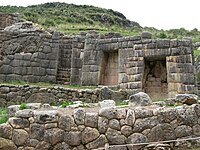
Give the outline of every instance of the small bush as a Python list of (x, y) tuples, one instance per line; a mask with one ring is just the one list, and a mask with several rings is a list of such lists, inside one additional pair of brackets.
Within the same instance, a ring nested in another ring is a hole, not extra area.
[(165, 33), (160, 33), (159, 36), (159, 38), (163, 39), (168, 37), (167, 36)]
[(20, 110), (27, 109), (27, 104), (25, 103), (21, 103), (20, 108)]

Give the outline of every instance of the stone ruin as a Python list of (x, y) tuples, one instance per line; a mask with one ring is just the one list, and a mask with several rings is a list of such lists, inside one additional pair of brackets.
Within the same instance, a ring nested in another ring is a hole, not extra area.
[[(9, 26), (13, 23), (19, 21), (14, 14), (6, 15), (0, 14), (1, 25), (0, 38), (0, 80), (8, 82), (13, 81), (44, 82), (56, 83), (72, 85), (103, 86), (114, 86), (135, 92), (143, 91), (154, 97), (172, 97), (180, 93), (194, 93), (195, 84), (192, 42), (186, 39), (181, 40), (157, 39), (152, 39), (151, 33), (143, 32), (140, 36), (128, 37), (122, 37), (117, 34), (110, 34), (104, 35), (93, 32), (83, 33), (73, 36), (67, 36), (59, 32), (55, 32), (49, 33), (36, 26), (29, 22), (22, 22)], [(8, 18), (13, 18), (11, 22)]]

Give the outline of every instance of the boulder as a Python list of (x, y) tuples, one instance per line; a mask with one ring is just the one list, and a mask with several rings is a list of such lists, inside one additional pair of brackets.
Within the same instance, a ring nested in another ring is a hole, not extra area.
[(1, 138), (0, 139), (0, 150), (17, 150), (17, 148), (15, 144), (14, 145), (13, 141), (7, 139)]
[(132, 95), (129, 97), (129, 106), (132, 107), (147, 106), (152, 104), (152, 101), (148, 94), (147, 94), (143, 92), (139, 92), (139, 93)]
[(144, 39), (151, 39), (152, 37), (152, 33), (145, 31), (141, 33), (141, 37)]
[(178, 96), (177, 94), (175, 98), (177, 103), (187, 104), (188, 105), (197, 104), (198, 102), (198, 96), (194, 94), (178, 94)]

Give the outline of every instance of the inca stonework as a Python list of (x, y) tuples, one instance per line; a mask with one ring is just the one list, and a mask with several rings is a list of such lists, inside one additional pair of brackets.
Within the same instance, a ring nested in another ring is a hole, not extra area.
[[(35, 104), (31, 107), (37, 110), (26, 109), (17, 111), (14, 116), (10, 115), (9, 121), (5, 124), (0, 124), (0, 148), (2, 147), (6, 149), (17, 150), (21, 149), (36, 150), (47, 150), (51, 149), (56, 150), (94, 150), (100, 148), (104, 148), (104, 146), (107, 142), (110, 146), (109, 150), (143, 150), (144, 146), (134, 146), (129, 144), (156, 142), (174, 140), (183, 138), (200, 137), (200, 105), (196, 104), (191, 106), (180, 106), (176, 108), (164, 108), (162, 107), (149, 109), (143, 108), (127, 109), (129, 108), (102, 108), (99, 110), (87, 112), (84, 108), (78, 108), (71, 111), (69, 110), (56, 110), (48, 109), (44, 110), (38, 109), (38, 111)], [(172, 145), (172, 149), (176, 149), (178, 146), (180, 150), (188, 149), (188, 147), (195, 146), (199, 146), (199, 140), (190, 140), (186, 141), (174, 141)], [(152, 150), (151, 148), (144, 150)], [(17, 106), (13, 106), (14, 109)]]
[(91, 85), (96, 86), (100, 85), (113, 86), (117, 86), (122, 89), (126, 89), (137, 92), (142, 90), (150, 95), (169, 97), (179, 93), (194, 93), (195, 80), (194, 79), (194, 72), (193, 57), (192, 42), (186, 39), (180, 40), (158, 39), (152, 39), (150, 33), (143, 33), (139, 36), (131, 37), (121, 37), (118, 35), (104, 35), (94, 32), (84, 33), (74, 36), (67, 36), (58, 32), (49, 33), (43, 30), (29, 22), (17, 23), (0, 30), (0, 80), (5, 81), (11, 81), (16, 80), (34, 82), (46, 82), (67, 84), (74, 85)]

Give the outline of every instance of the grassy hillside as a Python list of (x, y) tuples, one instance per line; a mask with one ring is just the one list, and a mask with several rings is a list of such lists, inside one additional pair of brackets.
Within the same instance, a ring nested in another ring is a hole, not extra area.
[(165, 30), (159, 30), (152, 27), (145, 27), (143, 28), (136, 22), (128, 20), (124, 15), (116, 11), (109, 9), (105, 9), (92, 6), (82, 5), (77, 5), (62, 3), (46, 3), (44, 4), (25, 7), (7, 6), (0, 6), (0, 12), (15, 13), (19, 13), (22, 20), (26, 20), (31, 21), (40, 25), (45, 29), (56, 30), (64, 32), (67, 34), (75, 34), (81, 31), (96, 30), (99, 32), (107, 33), (108, 32), (118, 32), (125, 36), (131, 36), (140, 34), (143, 31), (150, 31), (154, 37), (159, 38), (168, 38), (172, 39), (176, 38), (180, 39), (184, 37), (192, 37), (194, 42), (200, 41), (200, 32), (196, 29), (189, 31), (183, 28), (179, 29), (174, 29), (163, 31)]

